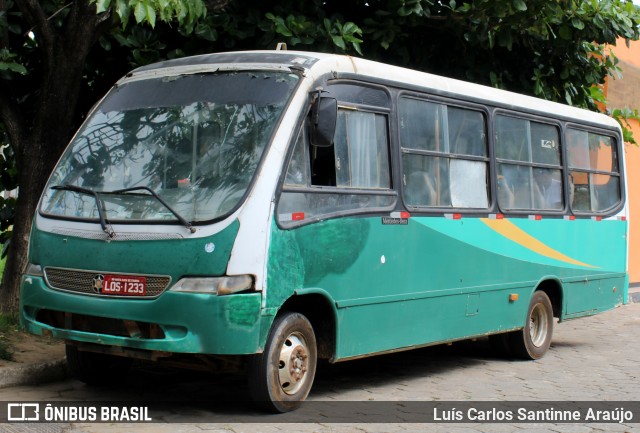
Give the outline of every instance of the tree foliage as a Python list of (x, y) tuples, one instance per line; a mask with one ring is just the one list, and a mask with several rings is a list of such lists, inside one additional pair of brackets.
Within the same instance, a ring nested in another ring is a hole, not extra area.
[(164, 27), (153, 32), (141, 29), (120, 32), (118, 42), (132, 49), (132, 65), (189, 54), (233, 50), (274, 48), (277, 42), (286, 42), (289, 49), (312, 50), (360, 55), (371, 59), (488, 85), (593, 110), (603, 106), (605, 99), (602, 86), (606, 77), (617, 78), (620, 74), (617, 59), (609, 49), (620, 39), (635, 40), (639, 39), (640, 11), (630, 0), (529, 0), (476, 0), (471, 2), (423, 0), (354, 0), (349, 2), (321, 1), (268, 0), (259, 2), (230, 2), (225, 8), (210, 12), (195, 24), (191, 34), (182, 30), (179, 37), (165, 35), (173, 29)]
[[(16, 268), (14, 272), (6, 272), (0, 294), (16, 290), (20, 265), (24, 266), (28, 232), (37, 200), (53, 165), (90, 107), (121, 76), (134, 67), (169, 58), (193, 54), (235, 50), (273, 49), (277, 42), (286, 42), (289, 48), (350, 54), (489, 85), (594, 110), (605, 102), (601, 85), (607, 76), (619, 74), (616, 57), (607, 48), (621, 37), (631, 41), (639, 38), (640, 13), (630, 0), (388, 0), (307, 0), (270, 0), (242, 2), (235, 0), (0, 0), (0, 144), (7, 146), (0, 161), (0, 188), (11, 189), (18, 181), (21, 195), (13, 213), (13, 201), (0, 202), (0, 229), (8, 228), (15, 217), (16, 257), (9, 257), (8, 268)], [(634, 111), (619, 107), (611, 113), (623, 120), (635, 116)]]

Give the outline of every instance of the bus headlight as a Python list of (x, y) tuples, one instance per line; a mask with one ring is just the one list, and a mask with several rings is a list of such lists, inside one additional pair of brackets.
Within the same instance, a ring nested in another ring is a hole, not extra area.
[(195, 278), (184, 278), (179, 280), (170, 290), (176, 292), (183, 292), (208, 294), (226, 295), (254, 289), (253, 278), (249, 275), (240, 275), (238, 276), (215, 277)]

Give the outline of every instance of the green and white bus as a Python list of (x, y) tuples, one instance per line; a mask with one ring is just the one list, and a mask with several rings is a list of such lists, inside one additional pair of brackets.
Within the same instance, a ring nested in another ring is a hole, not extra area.
[(31, 333), (52, 335), (66, 341), (68, 363), (76, 376), (89, 384), (123, 379), (133, 358), (200, 367), (238, 367), (246, 371), (253, 397), (275, 411), (294, 410), (310, 393), (318, 358), (334, 362), (487, 335), (512, 356), (534, 359), (544, 356), (550, 345), (554, 322), (595, 314), (623, 304), (627, 291), (627, 218), (622, 135), (617, 122), (604, 115), (477, 85), (346, 56), (286, 51), (264, 51), (214, 54), (168, 61), (139, 68), (122, 78), (92, 112), (59, 161), (42, 196), (31, 234), (28, 268), (22, 282), (21, 321)]

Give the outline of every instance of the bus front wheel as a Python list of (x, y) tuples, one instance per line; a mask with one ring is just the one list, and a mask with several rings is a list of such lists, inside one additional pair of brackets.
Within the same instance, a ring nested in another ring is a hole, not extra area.
[(527, 313), (525, 325), (522, 330), (510, 334), (511, 346), (511, 350), (514, 355), (521, 358), (534, 360), (543, 357), (549, 349), (552, 337), (553, 329), (553, 309), (548, 295), (542, 291), (536, 291), (533, 295)]
[(317, 359), (317, 352), (316, 341), (313, 329), (307, 318), (302, 314), (291, 312), (287, 312), (275, 319), (265, 346), (263, 353), (252, 356), (249, 365), (248, 378), (251, 395), (254, 400), (268, 410), (278, 412), (287, 412), (298, 408), (307, 396), (311, 388), (315, 374)]

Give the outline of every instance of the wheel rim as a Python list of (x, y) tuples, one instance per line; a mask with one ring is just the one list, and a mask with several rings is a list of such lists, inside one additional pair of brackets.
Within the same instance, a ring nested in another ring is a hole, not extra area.
[(280, 351), (278, 370), (281, 389), (287, 394), (292, 395), (299, 391), (310, 376), (307, 374), (309, 366), (309, 352), (305, 338), (301, 334), (296, 332), (291, 334), (285, 339)]
[(531, 341), (534, 346), (539, 347), (543, 346), (547, 337), (549, 325), (548, 318), (545, 307), (542, 303), (537, 303), (534, 307), (531, 313), (529, 328)]

